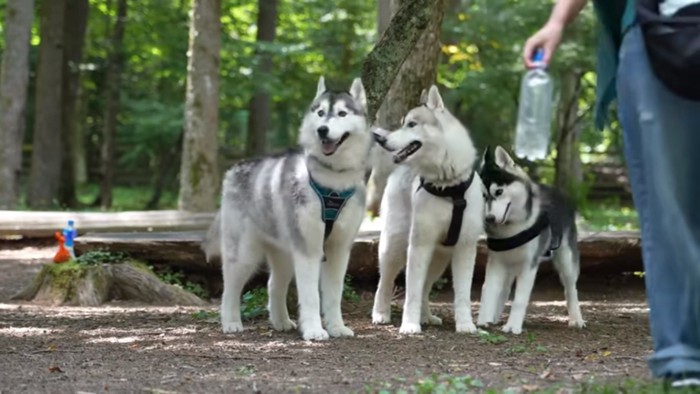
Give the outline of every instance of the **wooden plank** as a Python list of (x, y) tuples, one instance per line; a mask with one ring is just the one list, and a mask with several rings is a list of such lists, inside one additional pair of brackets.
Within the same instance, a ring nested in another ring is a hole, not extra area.
[[(81, 254), (89, 250), (102, 249), (127, 252), (137, 258), (162, 263), (192, 271), (211, 272), (220, 271), (220, 261), (207, 262), (199, 245), (204, 236), (204, 232), (192, 231), (188, 232), (148, 233), (135, 233), (131, 234), (117, 233), (87, 234), (76, 239), (76, 251)], [(638, 232), (608, 232), (582, 233), (579, 238), (579, 246), (582, 270), (594, 268), (619, 272), (623, 271), (642, 270), (641, 257), (641, 244)], [(379, 231), (373, 225), (365, 225), (354, 241), (348, 273), (358, 279), (374, 279), (378, 274), (378, 249)], [(483, 236), (479, 243), (477, 258), (477, 272), (483, 272), (486, 261), (487, 250)], [(551, 269), (551, 263), (546, 263), (540, 268), (543, 272)]]
[(0, 236), (48, 237), (52, 237), (54, 232), (59, 230), (66, 226), (68, 220), (73, 219), (80, 235), (90, 232), (120, 232), (135, 231), (139, 232), (180, 231), (207, 230), (216, 213), (192, 213), (174, 210), (157, 211), (98, 212), (68, 212), (28, 211), (0, 211)]

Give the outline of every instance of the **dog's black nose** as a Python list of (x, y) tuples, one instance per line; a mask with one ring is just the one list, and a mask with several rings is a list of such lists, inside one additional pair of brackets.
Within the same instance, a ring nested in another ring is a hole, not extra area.
[(486, 214), (485, 220), (487, 223), (492, 224), (496, 222), (496, 218), (495, 215), (489, 214), (487, 216)]
[(318, 127), (317, 132), (320, 138), (324, 139), (327, 138), (329, 131), (329, 129), (326, 125)]
[(375, 141), (381, 145), (383, 146), (386, 142), (386, 138), (383, 136), (376, 133), (372, 133)]

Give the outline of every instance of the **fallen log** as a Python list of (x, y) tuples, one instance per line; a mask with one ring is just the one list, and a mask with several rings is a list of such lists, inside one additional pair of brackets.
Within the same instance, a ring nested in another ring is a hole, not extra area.
[(157, 305), (191, 305), (204, 306), (207, 302), (179, 287), (162, 282), (159, 278), (144, 265), (135, 261), (127, 260), (119, 263), (105, 263), (93, 265), (80, 264), (74, 261), (58, 264), (50, 263), (44, 265), (40, 271), (24, 289), (12, 297), (13, 300), (23, 300), (55, 305), (98, 306), (108, 301), (115, 299), (139, 301)]
[[(200, 247), (205, 232), (176, 232), (154, 233), (115, 233), (87, 234), (76, 239), (75, 246), (77, 253), (84, 253), (91, 250), (104, 250), (127, 253), (134, 258), (164, 264), (187, 271), (219, 275), (221, 262), (215, 259), (208, 263)], [(642, 271), (640, 237), (638, 232), (621, 231), (619, 232), (604, 232), (580, 233), (579, 244), (582, 271), (593, 269), (612, 272)], [(378, 246), (379, 230), (364, 230), (359, 233), (353, 245), (348, 272), (353, 278), (363, 280), (376, 280), (378, 273)], [(483, 237), (479, 243), (477, 257), (477, 274), (483, 272), (487, 251)], [(551, 263), (544, 263), (541, 268), (541, 272), (551, 270)]]
[(84, 234), (90, 232), (121, 232), (131, 231), (144, 232), (205, 230), (214, 218), (215, 213), (194, 213), (172, 210), (157, 211), (98, 212), (60, 212), (38, 211), (0, 211), (0, 237), (7, 236), (20, 236), (34, 238), (53, 237), (54, 232), (64, 228), (70, 219), (74, 220), (79, 234)]

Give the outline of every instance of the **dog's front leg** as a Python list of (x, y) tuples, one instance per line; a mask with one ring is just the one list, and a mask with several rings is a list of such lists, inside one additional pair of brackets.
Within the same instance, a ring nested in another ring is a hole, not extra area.
[(351, 243), (344, 242), (328, 242), (326, 250), (326, 261), (322, 263), (321, 270), (321, 300), (326, 329), (329, 335), (333, 337), (350, 337), (354, 336), (353, 331), (344, 324), (341, 308), (344, 279), (350, 257)]
[(456, 325), (456, 332), (461, 333), (476, 333), (477, 329), (473, 321), (471, 307), (471, 290), (477, 247), (476, 242), (470, 242), (466, 243), (459, 243), (454, 247), (454, 251), (451, 268), (452, 269), (454, 294), (454, 309)]
[(322, 255), (318, 253), (305, 254), (297, 253), (294, 256), (295, 281), (298, 295), (299, 313), (299, 326), (304, 340), (327, 340), (329, 336), (322, 326), (320, 314), (319, 279)]
[(421, 332), (420, 320), (423, 295), (423, 291), (429, 265), (432, 259), (432, 255), (434, 250), (434, 243), (421, 242), (415, 242), (415, 237), (409, 245), (408, 254), (408, 259), (406, 273), (406, 292), (402, 320), (402, 324), (399, 331), (402, 334), (416, 334)]
[(523, 271), (518, 275), (517, 280), (514, 298), (511, 307), (509, 317), (506, 324), (503, 326), (502, 331), (507, 333), (509, 332), (517, 335), (522, 333), (522, 328), (531, 293), (534, 285), (538, 269), (537, 264), (533, 267), (529, 266), (523, 267)]
[(485, 326), (496, 323), (501, 316), (498, 312), (502, 293), (505, 290), (504, 285), (506, 281), (508, 273), (502, 262), (490, 252), (488, 259), (486, 268), (484, 282), (482, 287), (479, 312), (477, 324), (480, 326)]

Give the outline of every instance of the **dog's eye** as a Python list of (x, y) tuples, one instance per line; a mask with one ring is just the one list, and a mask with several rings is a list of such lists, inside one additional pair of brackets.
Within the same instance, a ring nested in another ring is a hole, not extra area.
[(325, 114), (326, 113), (322, 110), (319, 110), (317, 113), (319, 117), (323, 117)]
[(503, 193), (503, 189), (497, 189), (494, 194), (497, 197), (501, 196)]
[(415, 121), (409, 121), (407, 125), (407, 127), (412, 128), (418, 125), (417, 124)]
[(340, 111), (339, 113), (338, 111), (338, 116), (343, 117), (345, 117), (347, 114), (348, 113), (344, 111)]

